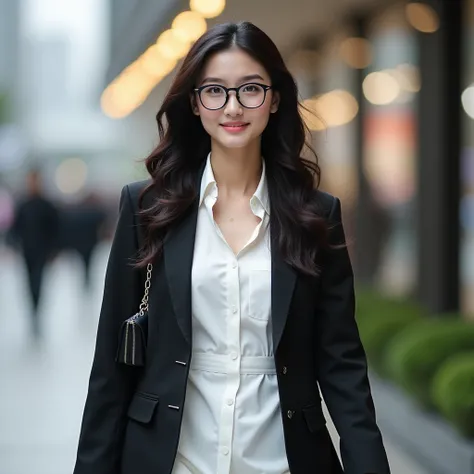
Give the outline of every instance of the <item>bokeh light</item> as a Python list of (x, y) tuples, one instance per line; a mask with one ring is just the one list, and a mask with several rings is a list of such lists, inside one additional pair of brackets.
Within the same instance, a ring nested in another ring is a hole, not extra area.
[(207, 23), (201, 14), (195, 11), (185, 11), (176, 16), (172, 24), (172, 29), (175, 35), (176, 36), (185, 43), (196, 41), (207, 29)]
[(55, 174), (55, 183), (60, 191), (65, 194), (75, 194), (83, 188), (86, 182), (88, 171), (86, 163), (82, 160), (78, 158), (71, 158), (63, 161), (58, 167)]
[(201, 14), (205, 18), (214, 18), (221, 14), (224, 11), (226, 3), (225, 0), (190, 0), (190, 9)]
[(384, 71), (370, 73), (364, 80), (363, 83), (363, 91), (365, 96), (368, 101), (375, 105), (386, 105), (395, 101), (399, 95), (401, 90), (400, 86), (396, 78), (388, 72)]
[(370, 43), (367, 39), (355, 37), (351, 37), (344, 40), (341, 44), (339, 50), (340, 56), (346, 64), (356, 69), (363, 69), (369, 66), (372, 61), (372, 48)]
[(424, 3), (418, 2), (406, 4), (406, 16), (409, 23), (417, 30), (424, 33), (433, 33), (439, 29), (439, 17), (436, 11), (430, 6)]

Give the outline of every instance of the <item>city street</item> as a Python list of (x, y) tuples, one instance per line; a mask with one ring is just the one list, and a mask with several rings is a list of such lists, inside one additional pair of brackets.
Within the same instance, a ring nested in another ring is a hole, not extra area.
[[(82, 269), (76, 256), (65, 255), (56, 260), (46, 275), (44, 298), (42, 308), (44, 339), (41, 344), (33, 344), (28, 334), (28, 296), (25, 291), (23, 269), (15, 255), (0, 251), (0, 370), (1, 377), (0, 402), (0, 474), (72, 474), (78, 434), (92, 356), (108, 249), (107, 245), (102, 245), (96, 253), (93, 265), (93, 290), (89, 294), (82, 289)], [(386, 443), (393, 474), (430, 474), (415, 465), (386, 438)]]

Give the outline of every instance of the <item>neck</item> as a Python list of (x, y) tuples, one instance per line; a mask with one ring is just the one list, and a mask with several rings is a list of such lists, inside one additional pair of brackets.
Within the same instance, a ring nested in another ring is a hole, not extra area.
[(251, 196), (255, 191), (260, 181), (262, 169), (262, 160), (261, 156), (260, 143), (256, 146), (250, 147), (229, 149), (213, 144), (211, 154), (211, 163), (214, 176), (220, 192), (223, 191), (225, 195), (240, 196)]

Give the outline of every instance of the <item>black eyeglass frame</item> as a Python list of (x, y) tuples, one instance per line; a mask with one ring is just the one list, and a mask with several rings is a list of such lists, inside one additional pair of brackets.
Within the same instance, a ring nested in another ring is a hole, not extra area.
[[(203, 107), (209, 110), (219, 110), (225, 107), (228, 102), (229, 98), (229, 91), (235, 91), (237, 100), (241, 106), (247, 109), (256, 109), (260, 107), (265, 103), (267, 91), (274, 88), (271, 86), (255, 82), (250, 82), (241, 85), (238, 87), (228, 88), (220, 84), (206, 84), (197, 88), (192, 89), (198, 93), (199, 99)], [(220, 87), (225, 91), (226, 95), (225, 102), (221, 107), (213, 108), (206, 107), (203, 102), (201, 95), (201, 93), (204, 89), (209, 87)], [(264, 92), (263, 100), (260, 105), (251, 107), (245, 105), (241, 102), (240, 97), (240, 91), (244, 86), (255, 85), (263, 88)]]

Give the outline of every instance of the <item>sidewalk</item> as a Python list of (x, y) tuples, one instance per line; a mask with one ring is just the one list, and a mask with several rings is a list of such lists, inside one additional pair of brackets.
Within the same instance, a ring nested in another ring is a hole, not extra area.
[[(83, 407), (95, 341), (95, 334), (101, 299), (108, 247), (104, 246), (96, 254), (93, 271), (93, 292), (89, 296), (82, 291), (82, 274), (78, 259), (65, 256), (56, 261), (46, 276), (43, 310), (45, 341), (37, 347), (33, 346), (28, 337), (28, 301), (23, 284), (23, 270), (14, 256), (0, 253), (0, 372), (2, 379), (0, 394), (0, 474), (72, 474)], [(386, 437), (386, 445), (392, 469), (392, 474), (431, 474), (415, 464)], [(331, 425), (332, 435), (337, 438)]]

